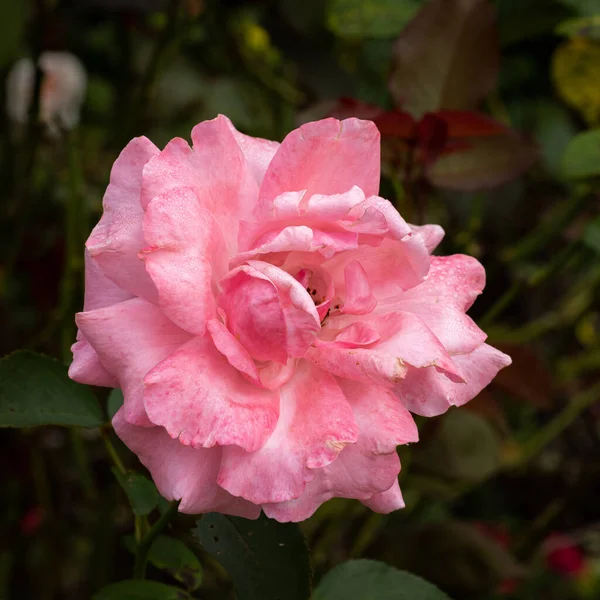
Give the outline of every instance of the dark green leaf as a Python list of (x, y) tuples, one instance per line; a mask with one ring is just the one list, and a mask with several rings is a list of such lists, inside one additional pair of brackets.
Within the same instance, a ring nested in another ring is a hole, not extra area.
[(414, 116), (420, 116), (426, 112), (441, 109), (472, 110), (495, 87), (498, 73), (499, 52), (494, 9), (487, 0), (431, 0), (417, 14), (400, 35), (394, 45), (389, 87), (396, 104)]
[(100, 426), (104, 421), (101, 409), (95, 397), (87, 387), (74, 382), (68, 378), (66, 367), (53, 359), (27, 351), (19, 351), (0, 360), (0, 427), (29, 427), (43, 425), (54, 425), (90, 427)]
[(123, 393), (120, 389), (116, 388), (111, 391), (108, 397), (107, 404), (107, 411), (109, 419), (111, 420), (122, 405), (123, 405), (124, 401)]
[(567, 147), (564, 154), (562, 163), (564, 175), (569, 178), (577, 179), (600, 176), (600, 129), (597, 129), (581, 133), (573, 138)]
[(363, 559), (349, 561), (335, 568), (325, 575), (313, 595), (313, 600), (449, 600), (448, 596), (426, 581), (410, 573), (399, 570), (377, 561)]
[(310, 582), (311, 576), (308, 554), (304, 539), (298, 527), (293, 524), (282, 524), (262, 516), (255, 521), (221, 515), (216, 513), (209, 513), (202, 518), (193, 532), (207, 552), (222, 564), (232, 578), (239, 600), (307, 600), (310, 594)]
[[(201, 585), (203, 572), (201, 564), (195, 554), (179, 539), (161, 535), (155, 540), (150, 549), (148, 556), (148, 560), (156, 567), (169, 573), (176, 579), (182, 583), (190, 590), (195, 590)], [(125, 539), (125, 544), (132, 553), (135, 553), (135, 540), (130, 536)]]
[(28, 0), (22, 0), (18, 1), (6, 1), (0, 3), (0, 67), (4, 67), (6, 63), (15, 58), (27, 19), (29, 6)]
[(330, 0), (327, 6), (327, 21), (329, 29), (341, 37), (352, 38), (368, 37), (373, 38), (389, 38), (397, 36), (403, 28), (417, 12), (420, 6), (424, 4), (424, 0)]
[(192, 597), (186, 592), (177, 588), (153, 581), (139, 580), (125, 580), (105, 587), (94, 595), (92, 600), (191, 600)]
[(160, 496), (153, 482), (141, 474), (130, 471), (123, 475), (117, 468), (113, 467), (113, 472), (126, 494), (128, 498), (135, 515), (142, 516), (149, 514), (157, 505), (158, 500)]

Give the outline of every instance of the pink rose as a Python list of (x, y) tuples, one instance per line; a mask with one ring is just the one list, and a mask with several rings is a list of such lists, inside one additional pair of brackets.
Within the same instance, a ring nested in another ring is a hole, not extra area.
[(85, 311), (77, 315), (78, 334), (70, 376), (79, 382), (122, 388), (126, 402), (112, 422), (118, 435), (150, 471), (162, 495), (179, 500), (182, 513), (216, 511), (255, 519), (261, 510), (278, 521), (303, 521), (330, 497), (357, 498), (375, 511), (387, 512), (404, 506), (397, 479), (400, 465), (395, 446), (417, 441), (417, 430), (409, 411), (431, 417), (469, 401), (511, 360), (484, 342), (486, 336), (465, 313), (484, 286), (484, 269), (468, 256), (433, 257), (429, 255), (444, 234), (439, 226), (409, 226), (388, 201), (377, 196), (380, 175), (379, 132), (373, 123), (353, 118), (340, 122), (332, 118), (303, 125), (280, 144), (240, 134), (223, 115), (192, 129), (193, 148), (181, 139), (173, 139), (162, 152), (144, 137), (131, 141), (115, 163), (104, 201), (104, 214), (87, 242)]

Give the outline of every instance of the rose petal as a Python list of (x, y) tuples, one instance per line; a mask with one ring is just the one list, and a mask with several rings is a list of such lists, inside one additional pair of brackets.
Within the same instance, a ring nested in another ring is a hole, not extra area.
[(511, 358), (487, 344), (483, 344), (478, 348), (469, 354), (453, 356), (453, 359), (463, 376), (464, 383), (450, 380), (446, 375), (431, 367), (423, 369), (409, 369), (404, 380), (397, 383), (394, 388), (394, 392), (403, 403), (407, 409), (414, 413), (425, 416), (436, 416), (445, 412), (451, 406), (460, 406), (466, 403), (474, 397), (491, 382), (499, 370), (511, 364)]
[(278, 394), (256, 386), (243, 377), (214, 346), (211, 335), (193, 338), (148, 373), (145, 378), (144, 404), (148, 415), (152, 422), (165, 428), (171, 437), (179, 439), (181, 443), (195, 447), (206, 447), (234, 444), (252, 453), (263, 445), (274, 429), (278, 419), (279, 405)]
[(377, 128), (372, 122), (352, 118), (341, 121), (331, 118), (316, 122), (308, 123), (293, 131), (284, 139), (268, 167), (260, 191), (261, 202), (269, 202), (283, 192), (302, 190), (307, 190), (304, 198), (307, 203), (313, 194), (336, 194), (346, 192), (355, 185), (362, 189), (366, 195), (375, 195), (379, 187), (380, 161), (380, 137)]
[(351, 314), (365, 314), (369, 313), (375, 308), (377, 301), (372, 292), (367, 274), (361, 264), (356, 260), (352, 260), (346, 264), (344, 269), (345, 285), (345, 295), (343, 305), (341, 309), (342, 313)]
[(239, 498), (232, 496), (215, 483), (221, 462), (221, 448), (195, 449), (184, 445), (173, 439), (160, 427), (144, 428), (133, 426), (125, 420), (122, 408), (113, 417), (113, 425), (117, 434), (130, 450), (137, 454), (141, 462), (148, 468), (161, 495), (168, 500), (180, 500), (179, 511), (183, 513), (194, 514), (204, 513), (213, 511), (256, 520), (260, 513), (260, 508)]
[(334, 461), (344, 446), (357, 440), (358, 432), (351, 408), (333, 377), (304, 361), (299, 361), (295, 375), (281, 390), (281, 414), (275, 431), (261, 449), (251, 453), (232, 447), (224, 449), (223, 460), (218, 480), (219, 485), (234, 495), (242, 497), (255, 503), (280, 502), (300, 497), (307, 483), (315, 476), (313, 471)]
[(86, 244), (88, 250), (105, 275), (120, 287), (133, 295), (143, 297), (152, 302), (156, 302), (156, 290), (137, 255), (144, 244), (143, 240), (142, 225), (143, 212), (140, 202), (143, 169), (150, 159), (158, 154), (159, 150), (145, 136), (134, 139), (127, 145), (113, 165), (109, 184), (103, 200), (103, 214), (99, 222), (93, 230)]
[(148, 419), (143, 402), (144, 376), (161, 361), (190, 339), (190, 334), (178, 328), (162, 314), (158, 307), (140, 298), (135, 298), (111, 306), (77, 314), (76, 321), (83, 334), (97, 353), (106, 369), (117, 378), (124, 395), (124, 415), (129, 423), (146, 427), (152, 424)]

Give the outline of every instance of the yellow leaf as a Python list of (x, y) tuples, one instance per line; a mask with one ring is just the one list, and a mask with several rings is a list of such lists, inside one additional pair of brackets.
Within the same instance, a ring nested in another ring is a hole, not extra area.
[(557, 91), (563, 100), (581, 113), (585, 120), (591, 125), (598, 125), (600, 121), (600, 87), (598, 83), (600, 79), (600, 42), (579, 37), (575, 37), (560, 45), (555, 52), (552, 61), (552, 78)]

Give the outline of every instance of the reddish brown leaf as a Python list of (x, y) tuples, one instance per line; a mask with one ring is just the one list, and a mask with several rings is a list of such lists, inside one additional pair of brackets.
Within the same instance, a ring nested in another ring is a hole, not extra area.
[(341, 97), (332, 106), (328, 108), (327, 115), (338, 119), (343, 119), (351, 117), (355, 117), (368, 120), (374, 120), (385, 112), (378, 106), (362, 102), (353, 98)]
[(533, 349), (524, 345), (508, 344), (496, 344), (498, 348), (510, 355), (513, 361), (511, 366), (499, 372), (494, 381), (494, 386), (502, 388), (518, 399), (529, 402), (540, 409), (549, 409), (552, 405), (552, 396), (554, 392), (554, 379), (548, 368)]
[(487, 0), (431, 0), (419, 12), (403, 31), (394, 44), (391, 72), (388, 85), (396, 104), (415, 116), (440, 109), (471, 110), (496, 86), (499, 61), (499, 50), (494, 6)]
[(448, 128), (448, 137), (452, 138), (481, 137), (505, 134), (511, 130), (505, 125), (493, 119), (486, 115), (471, 111), (456, 111), (444, 110), (435, 112), (435, 115), (446, 123)]
[(417, 145), (417, 159), (421, 164), (426, 165), (433, 163), (442, 153), (446, 147), (448, 139), (448, 126), (444, 121), (438, 118), (436, 114), (428, 113), (418, 122), (416, 129)]
[(382, 113), (373, 119), (383, 136), (390, 136), (405, 139), (409, 139), (413, 137), (416, 123), (415, 119), (409, 114), (403, 111), (397, 110), (393, 110)]
[(444, 155), (429, 167), (426, 174), (429, 180), (434, 186), (467, 191), (490, 188), (499, 185), (517, 177), (534, 163), (538, 156), (537, 145), (515, 133), (490, 137), (464, 138), (470, 145), (469, 149)]

